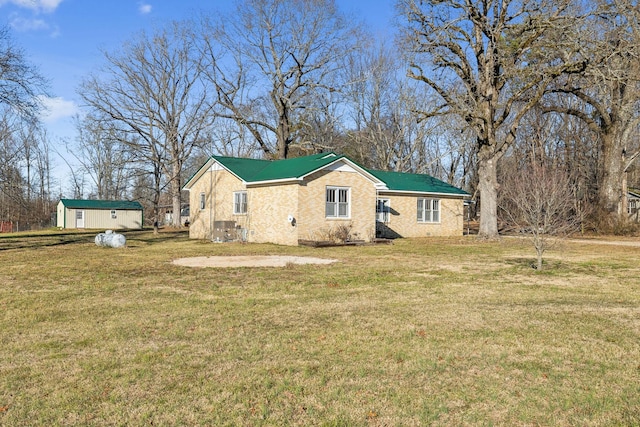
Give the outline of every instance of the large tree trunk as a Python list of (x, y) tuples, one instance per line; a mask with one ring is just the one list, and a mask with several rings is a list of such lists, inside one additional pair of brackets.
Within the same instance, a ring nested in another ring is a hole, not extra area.
[(173, 179), (171, 185), (172, 209), (173, 209), (172, 224), (175, 227), (181, 227), (181, 185), (180, 172), (182, 168), (181, 162), (175, 161), (173, 165), (173, 169), (172, 173)]
[(604, 219), (608, 219), (616, 222), (622, 218), (626, 208), (623, 204), (624, 158), (623, 147), (621, 147), (621, 139), (616, 137), (615, 131), (602, 134), (602, 169), (603, 171), (602, 180), (598, 189), (598, 203)]
[(489, 146), (483, 145), (480, 150), (478, 156), (478, 175), (479, 177), (478, 188), (480, 195), (480, 209), (479, 238), (494, 239), (499, 238), (497, 223), (497, 192), (498, 188), (497, 173), (497, 162), (500, 156), (495, 154)]
[[(628, 195), (628, 180), (627, 171), (623, 171), (622, 174), (621, 198), (621, 211), (622, 209), (621, 215), (626, 221), (630, 221), (630, 217), (628, 213), (628, 202), (629, 204)], [(624, 163), (624, 157), (623, 160)]]
[(292, 142), (291, 127), (289, 112), (284, 101), (273, 101), (276, 102), (276, 107), (278, 111), (278, 123), (276, 131), (277, 142), (276, 143), (276, 153), (277, 159), (287, 159), (289, 156), (289, 149)]
[(161, 193), (161, 184), (162, 174), (161, 170), (160, 161), (154, 158), (154, 177), (153, 175), (154, 183), (153, 206), (153, 216), (154, 214), (153, 223), (153, 232), (156, 236), (159, 232), (159, 224), (160, 214), (159, 210)]

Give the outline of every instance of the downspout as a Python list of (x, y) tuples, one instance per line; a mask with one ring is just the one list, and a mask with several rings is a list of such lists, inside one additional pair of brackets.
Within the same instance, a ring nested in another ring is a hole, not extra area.
[(210, 173), (210, 192), (212, 195), (211, 199), (210, 212), (210, 241), (214, 241), (214, 226), (216, 219), (216, 214), (215, 210), (217, 199), (217, 168), (214, 168), (215, 162), (212, 166), (212, 170)]
[[(210, 179), (210, 186), (209, 190), (210, 198), (209, 221), (210, 242), (211, 241), (213, 241), (213, 186), (213, 179), (214, 181), (213, 173), (214, 173), (213, 169), (213, 165), (212, 163), (211, 169), (209, 173)], [(205, 195), (205, 199), (206, 201), (206, 197)]]
[(249, 229), (251, 222), (251, 206), (249, 196), (250, 198), (250, 193), (248, 190), (246, 183), (245, 182), (244, 188), (246, 192), (247, 211), (245, 219), (244, 233), (243, 231), (239, 232), (241, 233), (240, 239), (242, 243), (246, 243), (248, 240)]
[(379, 190), (376, 186), (376, 194), (375, 207), (373, 212), (374, 220), (373, 225), (374, 223), (373, 237), (372, 242), (374, 242), (377, 238), (378, 237), (377, 232), (377, 214), (379, 195)]
[[(213, 189), (213, 203), (212, 207), (213, 215), (213, 226), (214, 226), (217, 219), (217, 178), (218, 170), (217, 167), (214, 174)], [(213, 227), (212, 228), (212, 234), (213, 232)]]

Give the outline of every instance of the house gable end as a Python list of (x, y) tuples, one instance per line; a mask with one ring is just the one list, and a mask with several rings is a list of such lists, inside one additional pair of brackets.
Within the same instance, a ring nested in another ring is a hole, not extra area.
[(386, 189), (385, 183), (349, 159), (343, 156), (338, 156), (340, 157), (326, 158), (332, 160), (331, 162), (304, 175), (300, 178), (306, 179), (317, 172), (325, 170), (328, 171), (334, 171), (359, 174), (370, 181), (378, 189)]
[(238, 158), (218, 156), (212, 156), (185, 184), (183, 187), (184, 190), (190, 190), (201, 177), (206, 173), (210, 171), (216, 171), (225, 170), (234, 176), (239, 180), (245, 183), (251, 180), (252, 175), (265, 168), (270, 162), (265, 160)]

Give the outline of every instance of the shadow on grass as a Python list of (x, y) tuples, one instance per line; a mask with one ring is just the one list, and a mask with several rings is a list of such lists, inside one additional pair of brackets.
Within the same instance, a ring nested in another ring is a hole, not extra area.
[[(537, 261), (535, 258), (519, 257), (509, 257), (503, 261), (509, 265), (538, 272), (537, 267)], [(570, 269), (569, 265), (558, 260), (543, 259), (543, 267), (540, 273), (546, 273), (550, 274), (569, 271)]]
[(188, 229), (183, 230), (181, 229), (170, 229), (166, 230), (161, 230), (155, 235), (152, 230), (147, 230), (127, 232), (123, 232), (128, 241), (134, 242), (135, 241), (141, 242), (150, 245), (164, 243), (168, 241), (172, 241), (176, 239), (188, 239)]
[[(75, 231), (56, 231), (45, 230), (25, 233), (0, 234), (0, 251), (16, 249), (33, 249), (74, 244), (81, 244), (94, 243), (96, 235), (105, 230)], [(146, 244), (155, 244), (162, 243), (179, 238), (188, 238), (188, 230), (170, 230), (166, 231), (162, 230), (158, 234), (154, 234), (152, 229), (144, 229), (142, 230), (126, 230), (116, 231), (125, 235), (128, 242), (142, 242)]]

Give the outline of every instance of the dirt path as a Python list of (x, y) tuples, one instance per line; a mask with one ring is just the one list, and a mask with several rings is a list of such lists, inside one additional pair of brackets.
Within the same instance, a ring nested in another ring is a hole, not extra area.
[(309, 257), (289, 256), (213, 256), (211, 257), (198, 257), (182, 258), (174, 260), (173, 264), (190, 267), (215, 267), (219, 268), (240, 267), (283, 267), (289, 264), (330, 264), (338, 261), (334, 259), (329, 259)]
[(633, 240), (611, 240), (589, 239), (568, 239), (567, 241), (574, 243), (585, 244), (591, 244), (610, 245), (625, 246), (636, 247), (640, 247), (640, 240), (637, 241)]
[[(624, 239), (612, 237), (609, 238), (605, 237), (595, 237), (593, 238), (571, 238), (560, 240), (566, 242), (580, 244), (605, 245), (623, 246), (634, 247), (640, 247), (640, 238), (630, 238)], [(505, 235), (501, 237), (527, 240), (531, 237), (528, 235)]]

